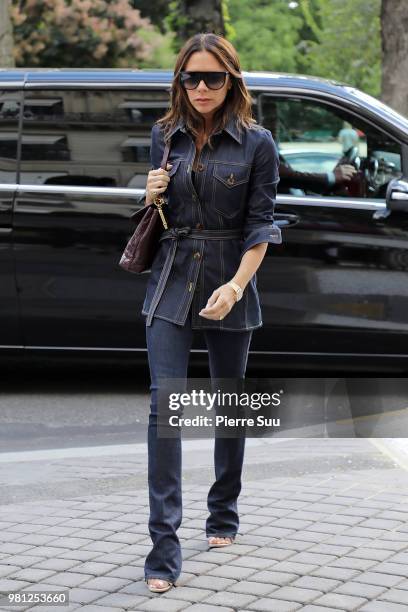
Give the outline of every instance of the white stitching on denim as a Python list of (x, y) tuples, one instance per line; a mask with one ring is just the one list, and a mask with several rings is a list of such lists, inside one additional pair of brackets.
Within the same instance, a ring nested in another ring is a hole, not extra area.
[[(203, 260), (204, 240), (198, 240), (199, 246), (200, 257), (199, 261), (198, 259), (198, 264), (197, 269), (195, 272), (193, 283), (195, 287), (200, 269), (201, 265), (201, 261)], [(187, 301), (187, 306), (185, 311), (183, 315), (182, 314), (183, 320), (185, 322), (194, 294), (194, 291), (192, 291), (190, 297)], [(197, 241), (194, 242), (195, 246)]]
[[(225, 271), (224, 252), (224, 248), (223, 241), (220, 241), (220, 245), (221, 265), (221, 285), (225, 284)], [(223, 329), (223, 320), (220, 320), (220, 329)]]
[[(245, 191), (245, 185), (249, 185), (250, 177), (250, 171), (245, 180), (238, 181), (232, 188), (227, 186), (222, 178), (216, 175), (217, 167), (214, 162), (213, 172), (212, 177), (213, 181), (212, 198), (211, 200), (213, 209), (222, 217), (224, 217), (229, 220), (235, 220), (242, 208), (241, 205), (245, 195), (245, 201), (248, 191), (248, 187)], [(233, 214), (228, 213), (217, 207), (217, 190), (219, 193), (219, 197), (220, 201), (224, 201), (225, 198), (233, 196), (236, 198), (236, 209), (233, 209)], [(250, 170), (252, 165), (246, 164), (234, 164), (241, 166), (247, 166)], [(240, 187), (239, 194), (233, 190), (236, 186)], [(223, 188), (226, 189), (225, 194), (221, 193)], [(222, 163), (227, 164), (227, 162), (223, 162)]]
[[(251, 330), (256, 329), (262, 326), (262, 322), (261, 324), (247, 328), (248, 329), (240, 328), (225, 327), (224, 326), (223, 331), (234, 331), (238, 332), (247, 331)], [(213, 325), (211, 326), (207, 325), (203, 325), (199, 327), (197, 326), (193, 326), (193, 329), (220, 329)]]
[[(237, 162), (229, 162), (224, 159), (219, 159), (217, 155), (217, 159), (211, 160), (212, 150), (204, 150), (201, 159), (203, 163), (205, 159), (207, 166), (202, 174), (198, 176), (197, 187), (201, 187), (201, 192), (206, 187), (204, 195), (208, 193), (207, 189), (212, 183), (212, 187), (210, 191), (211, 197), (211, 203), (214, 199), (214, 191), (217, 184), (221, 184), (219, 180), (211, 179), (211, 173), (217, 170), (217, 164), (230, 164), (232, 171), (238, 166), (242, 167), (245, 166), (251, 167), (255, 164), (247, 164), (241, 161)], [(191, 138), (188, 134), (184, 134), (183, 137), (189, 139), (189, 147), (186, 140), (182, 142), (182, 148), (186, 151), (188, 148), (188, 157), (184, 153), (184, 158), (176, 158), (177, 170), (172, 171), (173, 176), (182, 167), (180, 163), (183, 159), (186, 163), (182, 172), (182, 179), (180, 182), (180, 195), (177, 191), (177, 199), (184, 200), (183, 192), (186, 195), (188, 210), (185, 209), (187, 214), (190, 214), (190, 207), (191, 191), (188, 179), (188, 174), (185, 170), (187, 165), (191, 157), (191, 153), (194, 153), (194, 144)], [(207, 215), (212, 213), (216, 221), (213, 227), (225, 228), (229, 225), (228, 220), (232, 217), (225, 217), (213, 209), (209, 210), (202, 203), (199, 197), (198, 206), (191, 207), (192, 218), (193, 220), (195, 215), (199, 216), (202, 223), (210, 221)], [(240, 324), (244, 324), (246, 330), (258, 329), (263, 323), (260, 316), (259, 321), (256, 326), (248, 327), (249, 319), (253, 317), (249, 309), (250, 299), (254, 298), (251, 291), (251, 297), (248, 290), (245, 293), (245, 303), (240, 303), (241, 309), (244, 305), (245, 317), (243, 322), (240, 316), (234, 317)], [(203, 255), (197, 267), (195, 283), (197, 279), (202, 273), (202, 281), (199, 294), (201, 301), (205, 290), (205, 279), (206, 265), (205, 258)], [(163, 278), (161, 274), (160, 276), (156, 290), (151, 301), (151, 305), (149, 310), (157, 310), (160, 302), (157, 291), (162, 288), (161, 295), (165, 290), (165, 286), (163, 289)], [(217, 329), (216, 321), (212, 321), (205, 325), (195, 313), (195, 316), (192, 322), (193, 327), (197, 329)], [(223, 245), (220, 245), (221, 253), (221, 265), (223, 276), (225, 276), (225, 263), (228, 250), (226, 251)], [(186, 301), (185, 297), (188, 292), (185, 288), (183, 300), (179, 306), (177, 314), (178, 319), (183, 312), (183, 307)], [(231, 331), (243, 331), (243, 327), (236, 328), (227, 326), (227, 323), (222, 322), (223, 329)], [(179, 320), (173, 320), (162, 315), (157, 314), (157, 318), (161, 318), (177, 324), (181, 324)], [(255, 310), (253, 314), (254, 318), (258, 319), (257, 309), (259, 308), (255, 299)], [(199, 292), (192, 291), (190, 302), (187, 306), (187, 310), (195, 296)], [(253, 150), (248, 149), (247, 152), (249, 157), (254, 154), (255, 149)], [(215, 142), (222, 147), (223, 141), (221, 138)], [(219, 149), (219, 156), (223, 155), (224, 149)], [(142, 311), (143, 316), (148, 316), (148, 312)], [(172, 272), (172, 265), (168, 274), (168, 278)], [(237, 215), (234, 214), (232, 218), (236, 221)], [(211, 244), (205, 241), (203, 245)], [(191, 264), (196, 262), (191, 262), (189, 273), (191, 272)], [(241, 182), (234, 186), (242, 185)], [(152, 312), (151, 320), (155, 312)], [(247, 199), (247, 195), (245, 195), (245, 202)], [(244, 184), (249, 184), (246, 180)], [(200, 195), (196, 189), (198, 196)], [(185, 220), (188, 224), (188, 219)], [(242, 226), (245, 224), (242, 221)], [(215, 152), (217, 154), (217, 149)]]
[(206, 175), (207, 177), (208, 163), (206, 158), (210, 157), (206, 150), (203, 157), (202, 154), (204, 147), (201, 151), (201, 155), (200, 155), (202, 162), (206, 168), (205, 173), (203, 176), (203, 180), (201, 181), (199, 176), (196, 174), (197, 189), (196, 189), (198, 197), (198, 212), (200, 221), (204, 226), (204, 220), (201, 196), (199, 192), (200, 188), (203, 193), (205, 197), (205, 190), (203, 190), (202, 186), (205, 185)]
[(248, 293), (247, 286), (244, 290), (245, 303), (244, 308), (244, 312), (245, 328), (248, 329)]
[(205, 283), (205, 259), (206, 250), (207, 252), (209, 247), (208, 245), (212, 243), (209, 243), (205, 242), (204, 245), (202, 261), (201, 266), (201, 271), (202, 283), (200, 278), (200, 303), (204, 303), (205, 299), (204, 291)]
[(222, 182), (227, 188), (232, 190), (236, 187), (249, 181), (251, 169), (251, 165), (247, 164), (228, 162), (224, 162), (223, 165), (228, 166), (235, 166), (244, 167), (248, 168), (249, 172), (247, 172), (246, 176), (240, 180), (235, 181), (233, 185), (229, 185), (224, 178), (218, 175), (217, 172), (222, 162), (215, 162), (213, 172), (213, 177)]
[(206, 248), (208, 243), (205, 241), (203, 241), (203, 248), (202, 257), (200, 258), (201, 264), (197, 276), (197, 280), (200, 284), (198, 295), (195, 290), (192, 301), (194, 307), (195, 304), (196, 308), (193, 308), (192, 317), (192, 325), (194, 322), (198, 324), (200, 320), (198, 313), (199, 312), (198, 307), (203, 302), (204, 290), (205, 266), (205, 260)]
[(166, 283), (172, 267), (177, 246), (177, 240), (173, 240), (175, 241), (171, 241), (171, 246), (169, 250), (157, 285), (156, 290), (153, 296), (149, 311), (148, 320), (147, 324), (150, 326), (156, 309), (159, 302), (163, 294)]
[[(205, 185), (206, 180), (208, 171), (208, 166), (209, 162), (210, 152), (204, 151), (204, 155), (202, 163), (205, 165), (205, 173), (203, 174), (203, 178), (201, 184), (200, 183), (201, 192), (202, 190), (205, 194), (205, 190), (203, 190), (202, 186)], [(204, 226), (204, 219), (203, 212), (201, 204), (201, 197), (199, 197), (199, 204), (198, 208), (200, 221)]]
[[(186, 295), (188, 299), (188, 293), (192, 293), (185, 289), (185, 290), (182, 301), (181, 299), (179, 305), (177, 312), (175, 316), (176, 320), (180, 320), (180, 313), (182, 309), (186, 299)], [(187, 280), (191, 278), (190, 277), (191, 272), (194, 268), (195, 260), (193, 256), (192, 256), (187, 276)], [(197, 245), (197, 240), (194, 240), (193, 247), (194, 249), (198, 248)]]
[(163, 315), (157, 314), (155, 314), (154, 317), (157, 318), (165, 320), (171, 323), (177, 324), (178, 325), (183, 326), (184, 324), (174, 320), (174, 319), (169, 318)]
[(248, 166), (252, 167), (254, 165), (251, 163), (241, 162), (237, 162), (229, 161), (224, 159), (222, 160), (215, 159), (211, 160), (215, 163), (220, 164), (227, 164), (244, 166)]

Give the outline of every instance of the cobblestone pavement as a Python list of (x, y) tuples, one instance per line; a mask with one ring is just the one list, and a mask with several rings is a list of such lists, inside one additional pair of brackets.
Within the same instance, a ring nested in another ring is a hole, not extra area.
[[(195, 612), (258, 611), (286, 612), (300, 610), (307, 612), (359, 611), (370, 612), (406, 612), (408, 606), (408, 473), (367, 440), (311, 439), (285, 441), (271, 446), (249, 448), (239, 505), (241, 523), (236, 543), (227, 548), (207, 550), (204, 523), (207, 516), (206, 497), (213, 476), (198, 460), (197, 471), (186, 469), (183, 484), (183, 523), (178, 532), (183, 548), (183, 570), (176, 587), (164, 594), (150, 594), (143, 580), (143, 563), (151, 544), (147, 529), (148, 493), (144, 484), (145, 470), (140, 459), (129, 456), (125, 463), (139, 469), (135, 482), (120, 480), (122, 488), (110, 487), (120, 475), (124, 457), (96, 458), (87, 465), (85, 460), (63, 459), (53, 462), (64, 477), (58, 481), (59, 495), (31, 491), (30, 501), (11, 502), (0, 505), (0, 591), (68, 591), (69, 606), (2, 605), (1, 610), (69, 611), (79, 609), (85, 612), (155, 611), (172, 612), (191, 609)], [(67, 482), (71, 485), (77, 471), (81, 480), (88, 482), (88, 494), (73, 495), (63, 487)], [(0, 482), (9, 496), (13, 478), (6, 478), (8, 464), (3, 463), (0, 472)], [(20, 470), (42, 471), (44, 462), (20, 463)], [(13, 464), (13, 477), (18, 488), (24, 485), (24, 479)], [(105, 491), (95, 485), (101, 478)], [(39, 478), (47, 492), (47, 483)], [(207, 464), (212, 457), (207, 451)]]

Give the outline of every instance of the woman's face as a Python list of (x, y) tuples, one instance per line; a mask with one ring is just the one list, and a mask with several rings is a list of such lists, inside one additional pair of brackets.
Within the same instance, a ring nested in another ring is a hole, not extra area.
[[(228, 89), (232, 86), (229, 73), (222, 88), (215, 90), (209, 89), (202, 79), (196, 89), (191, 90), (185, 89), (188, 98), (193, 107), (206, 118), (210, 119), (218, 108), (222, 106), (226, 97)], [(183, 69), (185, 71), (203, 71), (207, 72), (216, 71), (225, 71), (225, 67), (219, 62), (213, 54), (207, 51), (201, 51), (199, 52), (194, 52), (189, 58)], [(207, 99), (200, 102), (199, 98)]]

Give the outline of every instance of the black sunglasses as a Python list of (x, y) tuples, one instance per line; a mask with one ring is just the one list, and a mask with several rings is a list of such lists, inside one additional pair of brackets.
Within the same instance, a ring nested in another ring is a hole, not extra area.
[(186, 89), (191, 90), (197, 88), (202, 79), (208, 88), (214, 90), (220, 89), (224, 86), (226, 79), (226, 75), (230, 73), (227, 71), (202, 71), (198, 72), (182, 71), (180, 74), (180, 79), (181, 83)]

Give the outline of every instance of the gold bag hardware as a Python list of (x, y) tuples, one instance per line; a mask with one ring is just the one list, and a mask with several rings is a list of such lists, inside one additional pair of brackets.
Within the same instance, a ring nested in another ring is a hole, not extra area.
[(165, 200), (162, 195), (158, 195), (160, 196), (155, 197), (153, 201), (157, 208), (164, 227), (166, 229), (168, 229), (168, 225), (163, 212), (162, 208), (165, 203)]

